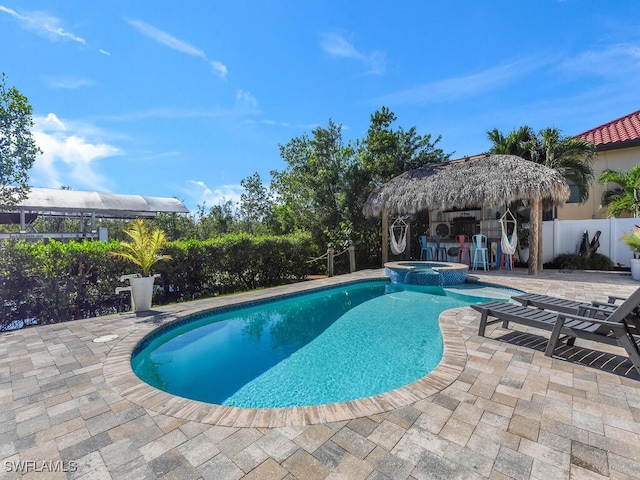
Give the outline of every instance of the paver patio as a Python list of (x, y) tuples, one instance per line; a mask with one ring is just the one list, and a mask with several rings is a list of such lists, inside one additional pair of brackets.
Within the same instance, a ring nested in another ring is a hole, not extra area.
[[(515, 478), (519, 479), (608, 478), (640, 478), (640, 377), (630, 366), (623, 349), (577, 340), (578, 350), (559, 349), (555, 358), (544, 357), (547, 333), (516, 325), (512, 331), (491, 325), (485, 338), (477, 337), (478, 314), (469, 308), (450, 309), (439, 317), (445, 340), (445, 359), (435, 372), (413, 385), (372, 399), (321, 408), (243, 411), (208, 405), (168, 396), (139, 382), (128, 366), (128, 357), (138, 340), (162, 323), (197, 310), (355, 279), (382, 277), (383, 270), (370, 271), (226, 297), (155, 308), (149, 315), (124, 314), (36, 327), (0, 334), (0, 478), (165, 479), (294, 479)], [(605, 299), (608, 294), (627, 295), (639, 285), (622, 273), (564, 273), (549, 270), (531, 278), (523, 271), (502, 271), (473, 275), (489, 283), (579, 300)], [(108, 334), (118, 334), (118, 339), (97, 343), (93, 340)]]

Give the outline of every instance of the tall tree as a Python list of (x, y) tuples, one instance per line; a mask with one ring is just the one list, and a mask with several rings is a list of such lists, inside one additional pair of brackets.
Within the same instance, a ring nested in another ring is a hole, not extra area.
[(489, 153), (498, 154), (504, 154), (515, 155), (528, 160), (532, 160), (537, 140), (536, 134), (532, 128), (527, 126), (523, 126), (513, 130), (507, 135), (502, 134), (498, 129), (494, 129), (487, 132), (487, 136), (494, 143)]
[(436, 148), (436, 144), (442, 139), (439, 135), (432, 143), (430, 134), (418, 135), (415, 126), (406, 131), (400, 126), (395, 131), (391, 126), (398, 118), (388, 108), (383, 106), (380, 110), (371, 115), (370, 124), (367, 134), (361, 145), (360, 152), (360, 164), (362, 169), (369, 174), (372, 182), (377, 185), (385, 182), (406, 171), (420, 167), (430, 163), (436, 163), (448, 160), (450, 155), (444, 153), (442, 149)]
[(533, 160), (560, 172), (569, 183), (577, 188), (580, 203), (584, 203), (588, 198), (591, 185), (594, 179), (594, 174), (592, 166), (595, 155), (595, 145), (578, 137), (564, 137), (557, 128), (546, 128), (540, 130), (535, 147)]
[(277, 227), (274, 212), (274, 204), (270, 190), (263, 185), (260, 175), (257, 172), (252, 175), (240, 181), (244, 191), (241, 195), (239, 208), (241, 228), (250, 234), (277, 233)]
[[(170, 240), (187, 239), (195, 235), (196, 229), (196, 222), (193, 216), (185, 214), (171, 213), (167, 213), (163, 212), (158, 214), (155, 218), (151, 219), (150, 223), (156, 227), (164, 231)], [(109, 226), (110, 235), (116, 229)]]
[(282, 222), (288, 224), (288, 231), (303, 230), (311, 232), (313, 239), (320, 249), (325, 249), (328, 243), (340, 244), (347, 241), (348, 219), (345, 213), (345, 202), (351, 193), (345, 173), (354, 163), (354, 151), (352, 147), (344, 144), (342, 136), (342, 127), (329, 120), (328, 127), (316, 127), (312, 132), (312, 138), (305, 135), (293, 139), (285, 145), (280, 145), (280, 154), (287, 164), (287, 169), (281, 172), (272, 171), (272, 190), (277, 194), (279, 205), (277, 210)]
[(575, 186), (578, 192), (579, 200), (582, 204), (588, 199), (590, 187), (594, 177), (592, 165), (595, 155), (595, 146), (591, 143), (577, 137), (564, 137), (557, 128), (545, 128), (536, 133), (531, 127), (523, 126), (513, 130), (506, 136), (496, 129), (488, 131), (487, 135), (493, 144), (489, 153), (515, 155), (542, 164), (559, 171), (570, 184)]
[(352, 197), (349, 205), (356, 230), (361, 233), (359, 255), (366, 254), (372, 264), (378, 264), (376, 258), (381, 254), (379, 237), (380, 227), (380, 220), (363, 218), (362, 208), (368, 196), (375, 187), (406, 171), (432, 163), (440, 163), (448, 160), (450, 156), (437, 146), (442, 136), (433, 139), (431, 134), (419, 135), (415, 126), (407, 130), (393, 126), (397, 119), (396, 115), (384, 106), (370, 116), (370, 125), (366, 136), (358, 145), (358, 158), (357, 167), (350, 172)]
[[(537, 135), (528, 125), (513, 130), (506, 137), (496, 129), (487, 132), (487, 136), (494, 143), (489, 153), (516, 155), (528, 160), (541, 164), (556, 170), (562, 174), (569, 184), (577, 189), (579, 201), (583, 203), (588, 199), (590, 187), (594, 177), (592, 165), (595, 154), (595, 145), (577, 137), (564, 137), (557, 128), (547, 128), (540, 130)], [(538, 241), (537, 253), (532, 257), (538, 259), (537, 269), (542, 269), (542, 241)], [(536, 229), (542, 232), (542, 215), (538, 215)]]
[(609, 215), (617, 218), (626, 213), (630, 213), (635, 217), (640, 217), (640, 164), (637, 164), (627, 172), (623, 172), (610, 170), (605, 170), (598, 178), (599, 183), (607, 186), (611, 183), (617, 184), (617, 187), (604, 192), (601, 201), (602, 206), (606, 207)]
[(366, 265), (380, 254), (379, 233), (379, 221), (365, 218), (361, 208), (374, 187), (405, 171), (428, 163), (446, 160), (449, 156), (435, 146), (441, 137), (432, 141), (431, 135), (418, 135), (414, 126), (406, 131), (401, 128), (394, 129), (392, 125), (396, 120), (395, 115), (384, 107), (372, 115), (370, 127), (364, 139), (345, 143), (342, 136), (342, 128), (330, 120), (328, 126), (314, 129), (311, 137), (305, 135), (295, 138), (280, 148), (282, 157), (287, 164), (286, 171), (272, 173), (272, 188), (276, 204), (274, 208), (281, 223), (287, 226), (287, 231), (301, 229), (311, 232), (320, 254), (330, 242), (337, 248), (343, 248), (350, 239), (355, 242), (358, 262), (362, 265)]
[(230, 200), (221, 199), (218, 204), (211, 207), (207, 213), (204, 204), (198, 206), (198, 210), (196, 214), (196, 239), (204, 240), (236, 231), (237, 221), (234, 210), (233, 202)]
[(0, 82), (0, 206), (12, 206), (27, 198), (29, 191), (29, 180), (28, 171), (33, 165), (37, 154), (41, 153), (32, 136), (31, 129), (33, 125), (32, 108), (29, 104), (27, 98), (19, 92), (17, 88), (6, 85), (6, 76), (3, 72)]

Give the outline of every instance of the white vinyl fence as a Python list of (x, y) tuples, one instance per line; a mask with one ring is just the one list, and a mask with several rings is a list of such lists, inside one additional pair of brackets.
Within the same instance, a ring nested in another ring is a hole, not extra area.
[(584, 231), (588, 231), (590, 242), (598, 230), (602, 233), (599, 238), (600, 246), (596, 252), (607, 256), (613, 261), (614, 265), (629, 266), (629, 260), (632, 256), (632, 249), (621, 240), (623, 233), (630, 233), (635, 229), (635, 225), (640, 225), (640, 218), (630, 218), (620, 219), (610, 218), (608, 219), (576, 220), (556, 220), (543, 222), (543, 262), (550, 262), (557, 256), (564, 253), (578, 253)]

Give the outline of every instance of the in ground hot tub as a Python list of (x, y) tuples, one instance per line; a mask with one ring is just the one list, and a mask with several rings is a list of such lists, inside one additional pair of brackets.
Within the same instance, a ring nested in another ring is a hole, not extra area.
[(390, 262), (385, 264), (385, 275), (389, 277), (392, 283), (397, 283), (411, 285), (442, 286), (450, 286), (464, 284), (466, 280), (469, 267), (465, 264), (444, 262), (431, 262), (408, 261), (404, 262)]

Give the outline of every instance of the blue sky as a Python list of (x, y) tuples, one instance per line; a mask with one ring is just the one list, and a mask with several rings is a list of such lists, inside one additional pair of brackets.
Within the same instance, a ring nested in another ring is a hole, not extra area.
[(443, 137), (438, 145), (455, 158), (485, 152), (490, 146), (485, 132), (496, 127), (505, 133), (524, 124), (534, 128), (557, 127), (570, 136), (640, 109), (640, 3), (636, 0), (578, 0), (406, 1), (394, 6), (382, 1), (233, 1), (75, 2), (64, 0), (0, 0), (0, 68), (32, 104), (35, 122), (34, 135), (43, 152), (30, 172), (33, 187), (69, 186), (74, 189), (181, 198), (191, 210), (204, 202), (208, 206), (240, 198), (240, 181), (257, 171), (267, 184), (270, 171), (286, 168), (277, 147), (330, 121), (343, 125), (345, 140), (364, 138), (373, 112), (385, 105), (398, 116), (397, 126)]

